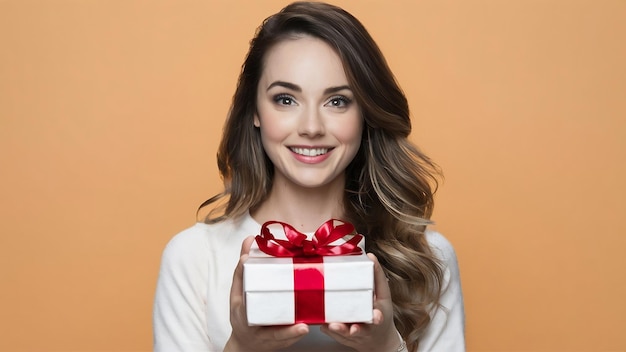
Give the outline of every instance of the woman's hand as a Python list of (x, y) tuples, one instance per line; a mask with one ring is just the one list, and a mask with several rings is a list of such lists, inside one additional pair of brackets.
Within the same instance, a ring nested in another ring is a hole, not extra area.
[(374, 301), (373, 320), (372, 324), (353, 324), (333, 323), (322, 325), (321, 330), (341, 344), (351, 347), (361, 352), (392, 352), (397, 350), (401, 343), (393, 319), (393, 308), (391, 294), (385, 274), (381, 266), (374, 254), (368, 253), (368, 257), (374, 261), (374, 272), (375, 294)]
[(231, 335), (225, 346), (224, 352), (270, 351), (272, 351), (290, 346), (309, 332), (309, 327), (305, 324), (298, 324), (286, 326), (248, 326), (243, 294), (243, 264), (248, 257), (249, 249), (255, 237), (250, 236), (243, 241), (242, 245), (241, 254), (239, 262), (234, 272), (230, 295), (230, 319), (232, 330)]

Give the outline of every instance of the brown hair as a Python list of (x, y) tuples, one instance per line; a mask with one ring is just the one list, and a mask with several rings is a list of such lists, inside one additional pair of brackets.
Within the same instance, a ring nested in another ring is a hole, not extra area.
[(309, 35), (323, 40), (337, 52), (343, 63), (345, 72), (364, 119), (362, 144), (357, 155), (347, 168), (344, 206), (347, 221), (354, 223), (360, 233), (365, 234), (367, 249), (378, 257), (389, 279), (394, 307), (395, 324), (411, 350), (416, 350), (421, 335), (430, 321), (430, 314), (438, 305), (443, 277), (442, 267), (428, 245), (424, 233), (433, 209), (433, 194), (436, 189), (438, 170), (435, 164), (408, 140), (411, 124), (407, 99), (398, 85), (379, 48), (362, 24), (347, 11), (332, 5), (315, 2), (295, 2), (265, 20), (250, 43), (250, 48), (244, 63), (225, 126), (217, 157), (219, 169), (224, 181), (225, 190), (203, 203), (201, 207), (215, 202), (224, 201), (210, 212), (205, 221), (210, 223), (240, 216), (262, 203), (272, 187), (273, 166), (263, 149), (259, 132), (253, 125), (257, 88), (263, 68), (265, 55), (274, 44), (296, 35)]

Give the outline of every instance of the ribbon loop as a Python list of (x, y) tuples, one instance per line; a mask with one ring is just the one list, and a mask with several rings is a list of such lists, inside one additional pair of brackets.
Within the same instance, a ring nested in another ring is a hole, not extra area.
[[(290, 225), (286, 223), (278, 221), (267, 221), (262, 226), (260, 235), (257, 235), (255, 239), (260, 250), (267, 254), (276, 257), (296, 257), (329, 256), (362, 254), (362, 249), (357, 245), (364, 236), (357, 234), (353, 225), (336, 219), (331, 219), (322, 224), (314, 233), (312, 240), (308, 240), (306, 235), (298, 231)], [(271, 224), (278, 224), (282, 226), (287, 239), (288, 240), (276, 239), (269, 229)], [(333, 245), (332, 243), (350, 235), (353, 237), (340, 244)], [(335, 222), (341, 223), (335, 227)]]

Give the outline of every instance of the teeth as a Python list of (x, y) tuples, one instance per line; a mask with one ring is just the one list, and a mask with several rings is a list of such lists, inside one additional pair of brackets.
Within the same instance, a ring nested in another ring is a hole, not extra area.
[(292, 151), (298, 154), (306, 156), (317, 156), (325, 154), (328, 152), (328, 148), (291, 148)]

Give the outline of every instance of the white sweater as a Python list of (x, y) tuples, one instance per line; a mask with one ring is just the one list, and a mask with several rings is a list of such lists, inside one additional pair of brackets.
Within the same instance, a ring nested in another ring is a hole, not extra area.
[[(198, 223), (175, 236), (168, 244), (163, 253), (157, 286), (153, 312), (154, 350), (158, 352), (197, 351), (222, 351), (231, 333), (229, 309), (229, 296), (233, 273), (238, 261), (242, 241), (248, 236), (259, 234), (261, 225), (248, 215), (236, 220), (228, 220), (215, 224)], [(435, 314), (425, 334), (420, 340), (419, 351), (442, 351), (447, 352), (464, 351), (464, 310), (457, 259), (453, 247), (443, 236), (436, 232), (427, 231), (426, 236), (428, 242), (446, 266), (444, 289), (440, 302), (442, 306)], [(354, 351), (349, 348), (339, 344), (323, 333), (315, 326), (311, 326), (309, 334), (287, 350), (296, 352), (315, 351)]]

